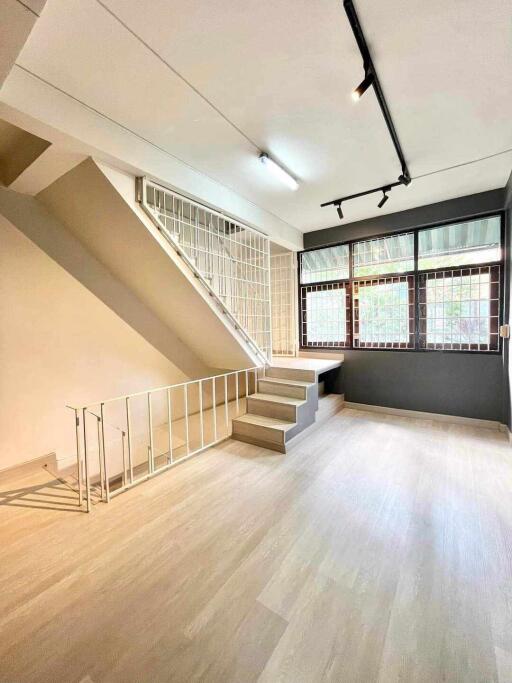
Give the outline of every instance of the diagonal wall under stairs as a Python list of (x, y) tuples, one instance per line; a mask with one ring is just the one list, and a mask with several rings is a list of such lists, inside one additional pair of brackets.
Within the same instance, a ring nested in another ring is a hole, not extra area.
[(134, 177), (88, 159), (62, 177), (37, 196), (83, 245), (127, 287), (207, 366), (212, 368), (237, 369), (255, 365), (256, 360), (211, 304), (207, 293), (194, 278), (136, 202)]

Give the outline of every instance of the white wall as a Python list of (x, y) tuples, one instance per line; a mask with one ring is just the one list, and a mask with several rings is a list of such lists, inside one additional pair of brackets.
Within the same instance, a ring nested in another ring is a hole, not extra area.
[(184, 380), (186, 376), (160, 352), (2, 216), (0, 216), (0, 470), (54, 452), (61, 458), (73, 454), (74, 436), (71, 411), (65, 408), (66, 403), (81, 404)]

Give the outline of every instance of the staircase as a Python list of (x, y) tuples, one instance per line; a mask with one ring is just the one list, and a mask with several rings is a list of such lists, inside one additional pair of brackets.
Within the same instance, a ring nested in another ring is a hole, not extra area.
[[(247, 398), (247, 413), (233, 420), (232, 438), (286, 454), (287, 449), (301, 432), (316, 422), (319, 408), (319, 370), (289, 367), (271, 366), (266, 368), (265, 375), (257, 380), (256, 392)], [(327, 409), (320, 411), (323, 420), (329, 417), (343, 406), (343, 396), (330, 394)], [(326, 400), (320, 397), (320, 403)]]

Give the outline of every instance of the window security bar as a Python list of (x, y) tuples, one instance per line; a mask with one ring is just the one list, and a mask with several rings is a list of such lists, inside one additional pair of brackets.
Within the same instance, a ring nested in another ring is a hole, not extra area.
[(82, 407), (66, 406), (74, 412), (78, 505), (84, 505), (88, 513), (96, 502), (109, 502), (114, 497), (138, 484), (166, 471), (231, 436), (232, 420), (247, 412), (247, 397), (256, 392), (258, 380), (265, 372), (265, 365), (250, 368), (175, 384), (122, 396)]
[(168, 242), (180, 256), (205, 288), (260, 363), (270, 362), (272, 349), (271, 326), (270, 259), (270, 243), (267, 236), (222, 214), (182, 196), (145, 178), (139, 178), (137, 196), (141, 206)]

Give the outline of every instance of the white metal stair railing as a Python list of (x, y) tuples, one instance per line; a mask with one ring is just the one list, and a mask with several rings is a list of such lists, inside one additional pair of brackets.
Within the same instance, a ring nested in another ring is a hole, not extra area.
[(78, 504), (89, 512), (94, 502), (108, 502), (114, 497), (138, 484), (166, 471), (184, 461), (231, 436), (233, 420), (247, 412), (247, 397), (257, 392), (258, 381), (265, 373), (265, 365), (250, 368), (166, 386), (122, 396), (81, 407), (66, 406), (74, 411), (74, 421), (77, 473)]
[(260, 362), (270, 362), (272, 350), (271, 328), (270, 257), (270, 243), (267, 236), (224, 215), (178, 194), (145, 178), (138, 178), (137, 199), (148, 216), (210, 294), (220, 309)]

